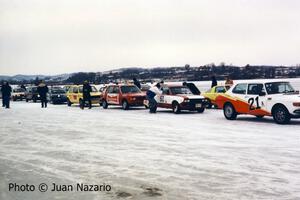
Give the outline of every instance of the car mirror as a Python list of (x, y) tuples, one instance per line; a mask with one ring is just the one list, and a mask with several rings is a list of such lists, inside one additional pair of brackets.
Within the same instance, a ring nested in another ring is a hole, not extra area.
[(259, 96), (265, 96), (266, 94), (266, 92), (261, 92), (260, 91)]

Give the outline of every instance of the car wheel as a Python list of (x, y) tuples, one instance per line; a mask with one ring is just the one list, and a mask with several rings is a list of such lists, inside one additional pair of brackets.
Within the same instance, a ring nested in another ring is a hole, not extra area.
[(84, 109), (85, 106), (83, 100), (81, 99), (79, 99), (79, 105), (81, 109)]
[(72, 104), (70, 100), (68, 98), (67, 100), (67, 105), (70, 107)]
[(205, 107), (200, 107), (202, 108), (197, 109), (198, 114), (199, 113), (203, 113), (205, 109)]
[(208, 99), (207, 98), (207, 103), (206, 107), (210, 109), (211, 109), (213, 105), (212, 104), (210, 100)]
[(237, 118), (237, 114), (232, 104), (231, 103), (227, 103), (225, 104), (223, 109), (225, 118), (229, 120), (235, 120)]
[(172, 105), (173, 112), (176, 114), (180, 113), (181, 112), (180, 105), (179, 106), (178, 102), (174, 102)]
[(127, 101), (125, 99), (122, 103), (122, 107), (124, 110), (128, 110), (129, 109), (129, 105)]
[(102, 106), (105, 110), (106, 109), (108, 108), (108, 104), (106, 100), (103, 100), (102, 102)]
[(274, 121), (279, 124), (288, 124), (290, 121), (291, 116), (290, 115), (289, 111), (283, 106), (278, 106), (275, 108), (274, 109), (272, 113)]
[(33, 102), (36, 103), (37, 101), (37, 99), (35, 98), (33, 98)]
[(26, 102), (28, 102), (29, 101), (26, 97)]

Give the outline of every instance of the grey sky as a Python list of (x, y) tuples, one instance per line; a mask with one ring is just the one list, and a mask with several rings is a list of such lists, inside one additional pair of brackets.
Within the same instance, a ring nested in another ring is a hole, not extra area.
[(294, 0), (0, 0), (0, 74), (54, 74), (81, 71), (102, 71), (110, 69), (133, 66), (145, 67), (166, 66), (179, 66), (187, 63), (197, 66), (213, 62), (217, 64), (223, 61), (239, 65), (252, 64), (276, 64), (291, 65), (300, 63), (300, 0)]

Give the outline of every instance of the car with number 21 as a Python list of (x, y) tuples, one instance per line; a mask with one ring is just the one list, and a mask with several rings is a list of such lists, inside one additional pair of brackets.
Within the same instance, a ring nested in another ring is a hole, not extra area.
[(221, 94), (217, 96), (216, 101), (217, 106), (223, 109), (225, 118), (229, 120), (235, 120), (239, 114), (248, 114), (256, 116), (257, 118), (261, 118), (265, 116), (272, 116), (275, 122), (279, 124), (285, 124), (289, 123), (291, 118), (300, 118), (300, 97), (299, 92), (294, 89), (289, 82), (285, 81), (248, 81), (250, 82), (237, 83), (228, 90), (225, 94)]

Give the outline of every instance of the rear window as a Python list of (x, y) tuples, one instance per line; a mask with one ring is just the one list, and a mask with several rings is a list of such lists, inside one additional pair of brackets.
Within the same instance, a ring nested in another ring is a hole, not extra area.
[(135, 86), (121, 86), (121, 92), (124, 93), (138, 93), (142, 91), (137, 87)]

